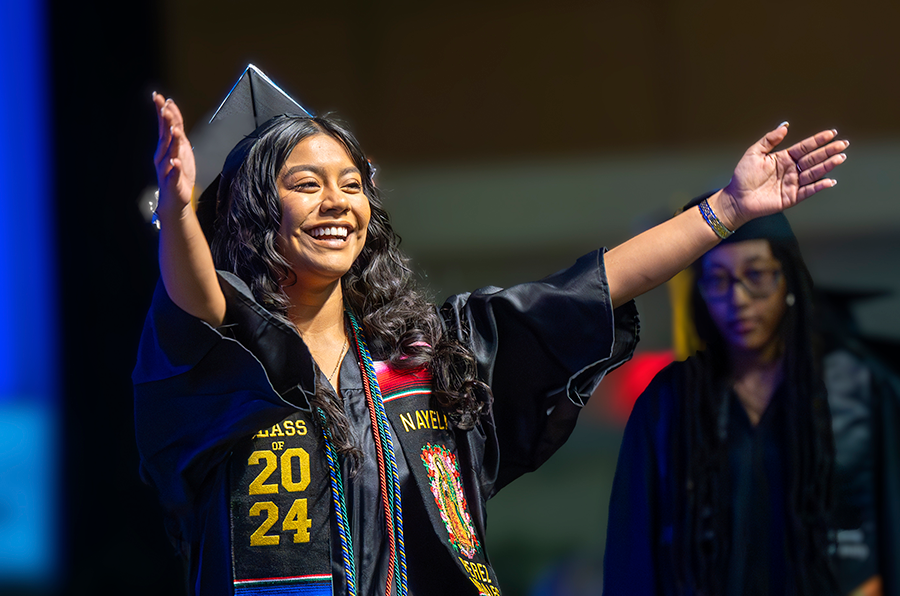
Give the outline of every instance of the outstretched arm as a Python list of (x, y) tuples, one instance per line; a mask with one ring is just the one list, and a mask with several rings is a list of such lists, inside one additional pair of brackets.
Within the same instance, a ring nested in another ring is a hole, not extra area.
[[(821, 190), (835, 185), (837, 181), (823, 177), (847, 158), (842, 152), (849, 146), (849, 142), (835, 140), (836, 130), (823, 131), (784, 150), (773, 151), (787, 135), (788, 125), (784, 123), (766, 135), (747, 150), (737, 166), (728, 186), (711, 196), (708, 201), (713, 211), (727, 228), (733, 231), (746, 222), (757, 217), (783, 211)], [(720, 239), (707, 223), (697, 208), (692, 208), (610, 250), (605, 259), (611, 298), (614, 305), (619, 305), (663, 283), (716, 245)]]
[(224, 319), (226, 306), (224, 295), (219, 285), (209, 246), (191, 204), (191, 197), (195, 180), (195, 168), (193, 150), (185, 134), (182, 113), (171, 99), (167, 100), (160, 94), (154, 93), (153, 98), (159, 125), (159, 143), (154, 157), (159, 187), (159, 201), (156, 213), (160, 222), (159, 262), (163, 283), (171, 300), (183, 310), (215, 327), (221, 325)]

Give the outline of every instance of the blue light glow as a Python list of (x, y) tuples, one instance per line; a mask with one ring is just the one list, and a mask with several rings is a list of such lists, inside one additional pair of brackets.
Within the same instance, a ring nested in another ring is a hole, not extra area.
[(0, 55), (4, 69), (0, 81), (0, 243), (0, 585), (13, 581), (37, 586), (49, 583), (55, 575), (56, 486), (58, 453), (54, 444), (58, 386), (56, 303), (55, 230), (52, 191), (52, 151), (50, 135), (49, 68), (46, 28), (48, 23), (44, 1), (0, 0)]

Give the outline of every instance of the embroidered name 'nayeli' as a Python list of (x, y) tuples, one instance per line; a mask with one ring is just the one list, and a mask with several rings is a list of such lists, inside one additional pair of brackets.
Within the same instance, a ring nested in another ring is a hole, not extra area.
[(440, 430), (447, 430), (448, 426), (446, 416), (437, 410), (429, 409), (418, 410), (401, 413), (400, 416), (405, 432), (421, 429)]
[[(252, 439), (275, 437), (293, 436), (297, 435), (302, 436), (307, 434), (307, 429), (305, 421), (301, 420), (294, 421), (290, 420), (285, 420), (280, 424), (276, 424), (271, 428), (261, 430), (254, 435)], [(282, 424), (284, 428), (282, 431)]]
[(483, 564), (474, 562), (466, 561), (460, 557), (458, 557), (463, 566), (467, 572), (470, 580), (479, 589), (479, 596), (499, 596), (501, 593), (499, 589), (492, 584), (487, 566)]

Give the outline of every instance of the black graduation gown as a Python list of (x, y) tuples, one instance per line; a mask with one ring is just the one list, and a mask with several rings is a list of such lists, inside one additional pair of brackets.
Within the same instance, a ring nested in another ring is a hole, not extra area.
[(833, 349), (824, 357), (825, 375), (834, 433), (836, 456), (836, 497), (834, 526), (837, 540), (835, 559), (837, 575), (842, 591), (846, 594), (876, 574), (881, 576), (885, 596), (900, 596), (900, 465), (900, 379), (882, 363), (852, 341), (847, 341)]
[[(250, 437), (290, 417), (309, 414), (307, 397), (315, 392), (316, 368), (298, 334), (272, 318), (250, 296), (245, 285), (233, 276), (219, 274), (228, 302), (228, 334), (213, 328), (177, 309), (159, 284), (148, 316), (134, 373), (136, 425), (142, 478), (157, 490), (167, 515), (167, 530), (187, 560), (192, 594), (231, 594), (233, 566), (229, 494), (229, 458), (236, 448), (245, 449)], [(582, 257), (573, 267), (536, 282), (505, 289), (489, 288), (450, 298), (441, 309), (446, 324), (476, 355), (479, 377), (491, 386), (495, 399), (491, 411), (472, 431), (442, 430), (456, 458), (477, 539), (483, 544), (486, 520), (485, 501), (513, 479), (541, 465), (569, 436), (580, 408), (606, 372), (629, 358), (637, 341), (638, 323), (633, 302), (612, 310), (600, 251)], [(488, 566), (459, 566), (427, 491), (417, 476), (417, 491), (406, 485), (403, 492), (410, 591), (416, 595), (476, 593), (474, 580), (497, 584)], [(310, 458), (317, 499), (330, 494), (316, 454)], [(402, 441), (411, 436), (400, 421), (402, 409), (388, 414), (393, 431)], [(334, 534), (326, 527), (310, 531), (327, 542)], [(409, 443), (402, 443), (409, 469), (422, 469), (410, 460)], [(335, 577), (335, 593), (343, 593), (342, 578)], [(313, 440), (314, 429), (307, 427), (303, 438)]]
[[(876, 359), (843, 346), (828, 353), (823, 362), (835, 443), (835, 513), (832, 525), (837, 533), (837, 548), (833, 559), (842, 593), (848, 593), (876, 573), (882, 577), (885, 596), (900, 596), (898, 554), (900, 550), (900, 380)], [(635, 405), (623, 438), (611, 499), (605, 563), (604, 594), (679, 594), (672, 558), (674, 482), (672, 441), (680, 440), (681, 374), (686, 364), (677, 362), (657, 376)], [(774, 496), (754, 501), (750, 493), (735, 486), (730, 503), (734, 515), (742, 519), (766, 519), (770, 537), (783, 533), (784, 512), (776, 509), (784, 503)], [(747, 548), (746, 540), (733, 542), (746, 550), (731, 557), (729, 573), (737, 569), (756, 577), (784, 576), (785, 590), (790, 590), (790, 570), (765, 562), (776, 547), (771, 545), (762, 550)], [(739, 408), (731, 407), (729, 432), (744, 423)], [(770, 475), (772, 493), (784, 490), (778, 486), (778, 474)], [(775, 517), (758, 512), (760, 507), (776, 507)], [(731, 463), (735, 464), (735, 437), (730, 437)], [(769, 454), (770, 467), (784, 461), (774, 453)], [(742, 430), (738, 440), (746, 450), (748, 434)], [(774, 418), (773, 432), (785, 423)], [(739, 563), (745, 555), (749, 566)], [(753, 476), (745, 475), (744, 484)]]
[[(674, 461), (675, 445), (685, 440), (682, 432), (683, 374), (689, 364), (677, 361), (658, 374), (637, 401), (625, 429), (611, 494), (604, 564), (604, 594), (683, 595), (694, 593), (688, 588), (679, 585), (673, 553), (676, 491), (680, 489), (677, 475), (682, 463)], [(752, 426), (734, 394), (729, 396), (728, 419), (729, 497), (722, 506), (728, 508), (732, 535), (732, 551), (725, 555), (726, 594), (777, 595), (791, 593), (791, 576), (785, 520), (785, 459), (782, 439), (788, 428), (780, 403), (780, 387), (756, 427)]]

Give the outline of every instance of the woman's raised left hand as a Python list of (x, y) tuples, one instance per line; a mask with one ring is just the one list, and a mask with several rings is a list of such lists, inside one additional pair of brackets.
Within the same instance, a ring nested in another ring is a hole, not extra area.
[(730, 183), (721, 192), (716, 210), (724, 224), (733, 230), (751, 219), (785, 210), (813, 195), (821, 190), (835, 186), (838, 181), (824, 176), (847, 159), (843, 152), (850, 144), (845, 140), (836, 140), (837, 130), (826, 130), (801, 141), (786, 149), (774, 151), (788, 134), (788, 123), (783, 123), (749, 148), (737, 165)]
[(154, 92), (152, 98), (157, 113), (159, 141), (154, 157), (159, 189), (159, 202), (156, 212), (161, 218), (178, 217), (190, 203), (196, 176), (196, 169), (192, 146), (185, 133), (183, 116), (174, 101)]

